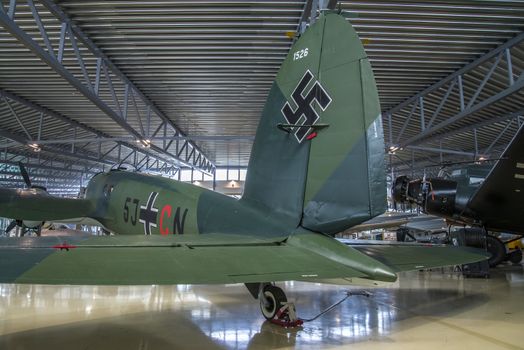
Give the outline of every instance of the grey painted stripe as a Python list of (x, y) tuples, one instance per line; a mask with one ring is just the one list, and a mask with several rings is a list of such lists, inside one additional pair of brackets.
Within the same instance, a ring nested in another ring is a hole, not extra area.
[(18, 278), (57, 250), (51, 247), (57, 244), (61, 244), (65, 242), (74, 246), (92, 236), (88, 235), (80, 236), (52, 236), (32, 237), (28, 236), (24, 237), (0, 237), (0, 283), (14, 283)]
[(27, 249), (21, 248), (16, 250), (12, 249), (0, 249), (0, 283), (14, 283), (16, 279), (27, 271), (35, 266), (55, 251), (53, 248), (41, 249)]

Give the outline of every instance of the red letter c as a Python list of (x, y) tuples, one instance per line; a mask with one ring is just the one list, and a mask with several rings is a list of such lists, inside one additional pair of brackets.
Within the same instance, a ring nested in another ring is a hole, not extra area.
[(169, 218), (171, 215), (172, 211), (172, 207), (170, 205), (166, 205), (162, 208), (160, 216), (160, 233), (163, 235), (167, 235), (169, 234), (169, 230), (166, 226), (166, 228), (163, 227), (163, 221), (164, 215), (167, 211), (167, 217)]

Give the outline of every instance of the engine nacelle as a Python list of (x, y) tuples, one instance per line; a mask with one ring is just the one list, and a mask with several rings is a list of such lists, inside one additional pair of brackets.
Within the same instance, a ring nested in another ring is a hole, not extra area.
[(407, 176), (400, 176), (395, 181), (392, 188), (392, 197), (395, 202), (404, 203), (411, 203), (419, 205), (425, 213), (447, 217), (452, 217), (457, 211), (455, 203), (457, 188), (457, 182), (450, 180), (434, 178), (410, 180)]

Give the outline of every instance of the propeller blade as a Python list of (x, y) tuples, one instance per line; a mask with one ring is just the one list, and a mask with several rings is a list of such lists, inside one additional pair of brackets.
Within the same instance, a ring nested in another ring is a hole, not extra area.
[(6, 234), (14, 228), (15, 228), (17, 224), (16, 220), (11, 221), (10, 223), (5, 230), (5, 232)]
[(32, 186), (28, 173), (25, 167), (22, 163), (23, 162), (18, 162), (19, 167), (20, 171), (21, 174), (28, 188), (31, 188)]
[(408, 185), (410, 181), (410, 180), (407, 176), (403, 175), (402, 176), (398, 176), (394, 181), (392, 185), (391, 192), (392, 199), (393, 199), (395, 203), (400, 202), (398, 203), (402, 203), (406, 200), (406, 196)]

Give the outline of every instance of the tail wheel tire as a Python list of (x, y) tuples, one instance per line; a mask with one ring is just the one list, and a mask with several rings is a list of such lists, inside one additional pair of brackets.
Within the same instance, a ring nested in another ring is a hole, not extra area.
[(287, 302), (287, 298), (284, 292), (281, 288), (271, 285), (266, 285), (263, 289), (262, 297), (260, 299), (260, 305), (261, 311), (264, 317), (269, 320), (273, 319), (283, 303)]
[(498, 238), (494, 236), (488, 235), (486, 237), (486, 246), (487, 250), (491, 255), (488, 261), (490, 267), (494, 267), (503, 261), (506, 255), (506, 250), (503, 242)]

